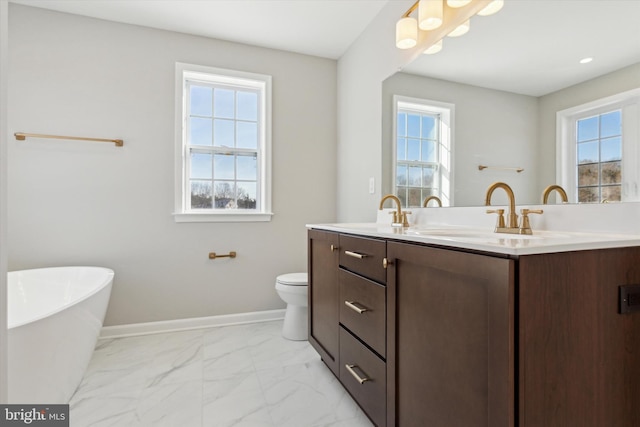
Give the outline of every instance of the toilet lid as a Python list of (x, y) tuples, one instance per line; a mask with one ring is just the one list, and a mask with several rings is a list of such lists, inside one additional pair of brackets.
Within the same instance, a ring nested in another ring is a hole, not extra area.
[(277, 282), (282, 284), (289, 285), (295, 285), (304, 286), (308, 285), (308, 276), (306, 272), (304, 273), (290, 273), (281, 275), (277, 277)]

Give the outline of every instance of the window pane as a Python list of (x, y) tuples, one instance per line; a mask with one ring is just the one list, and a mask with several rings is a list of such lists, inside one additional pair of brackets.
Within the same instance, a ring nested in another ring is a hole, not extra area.
[(621, 135), (621, 111), (617, 110), (606, 114), (601, 115), (601, 123), (600, 121), (601, 130), (600, 137), (603, 138), (613, 136), (617, 136)]
[(198, 86), (190, 86), (190, 115), (206, 116), (211, 117), (212, 115), (212, 96), (213, 92), (212, 88), (208, 87)]
[(215, 154), (214, 159), (214, 177), (216, 180), (225, 179), (234, 179), (235, 174), (234, 165), (234, 155), (230, 154)]
[(258, 97), (256, 93), (248, 92), (237, 92), (237, 107), (238, 109), (236, 118), (240, 120), (250, 120), (257, 121), (258, 115)]
[(429, 116), (422, 116), (422, 128), (421, 132), (422, 138), (430, 139), (434, 140), (437, 139), (436, 130), (437, 130), (436, 125), (436, 118)]
[(587, 164), (578, 166), (578, 186), (597, 185), (599, 184), (599, 164)]
[(212, 145), (212, 131), (211, 127), (212, 123), (211, 119), (192, 117), (191, 116), (190, 121), (189, 144), (198, 145)]
[(431, 188), (436, 187), (436, 183), (434, 182), (435, 172), (435, 168), (431, 167), (427, 167), (423, 168), (423, 187)]
[(406, 136), (406, 118), (407, 114), (405, 113), (398, 113), (397, 120), (397, 135), (400, 136)]
[(214, 117), (221, 118), (234, 118), (235, 104), (235, 91), (226, 89), (214, 89)]
[(422, 172), (422, 168), (419, 166), (410, 166), (409, 169), (409, 185), (412, 186), (420, 187), (421, 185)]
[(422, 161), (427, 162), (437, 162), (436, 155), (436, 145), (434, 141), (428, 140), (422, 140)]
[(211, 191), (212, 187), (210, 181), (191, 181), (191, 195), (190, 200), (192, 209), (203, 209), (212, 208), (212, 200)]
[(214, 199), (215, 197), (215, 208), (223, 209), (236, 208), (235, 197), (235, 183), (232, 181), (228, 181), (226, 182), (215, 182), (214, 189), (215, 187)]
[(615, 162), (607, 162), (601, 164), (601, 184), (614, 184), (621, 183), (621, 161)]
[(404, 138), (397, 138), (397, 160), (406, 160), (406, 139)]
[(405, 207), (408, 206), (407, 201), (407, 191), (406, 187), (402, 187), (404, 188), (397, 188), (397, 192), (396, 193), (398, 197), (401, 202), (401, 205)]
[(235, 134), (234, 127), (235, 122), (231, 120), (214, 119), (214, 145), (218, 147), (234, 147)]
[(620, 137), (615, 137), (601, 140), (601, 161), (606, 162), (604, 161), (621, 160), (622, 158), (622, 143)]
[(420, 138), (420, 116), (415, 114), (408, 114), (407, 119), (407, 132), (408, 136), (413, 137)]
[(421, 198), (421, 188), (409, 188), (408, 193), (408, 204), (405, 206), (421, 206), (422, 201)]
[(598, 187), (584, 187), (578, 189), (578, 203), (600, 203), (598, 191)]
[(590, 140), (597, 139), (599, 135), (599, 131), (598, 126), (599, 116), (589, 118), (577, 121), (577, 133), (579, 142), (584, 141)]
[(257, 148), (258, 144), (258, 138), (257, 123), (243, 122), (236, 122), (237, 128), (237, 138), (236, 142), (238, 148), (248, 148), (253, 149)]
[(408, 169), (406, 165), (397, 165), (396, 184), (399, 186), (404, 186), (408, 185)]
[(599, 161), (598, 148), (598, 141), (590, 142), (582, 143), (578, 144), (578, 164), (587, 163), (594, 163)]
[(408, 139), (407, 148), (407, 160), (410, 161), (416, 161), (420, 159), (420, 140), (416, 139)]
[(256, 209), (256, 201), (257, 197), (256, 188), (256, 183), (238, 182), (237, 185), (237, 207), (241, 209)]
[(604, 200), (613, 202), (617, 201), (621, 201), (621, 185), (614, 185), (612, 186), (606, 186), (602, 187), (602, 202)]
[(194, 179), (212, 179), (212, 155), (207, 153), (203, 153), (191, 152), (191, 165), (190, 178)]
[(257, 155), (239, 155), (236, 157), (237, 167), (237, 179), (242, 180), (257, 180)]

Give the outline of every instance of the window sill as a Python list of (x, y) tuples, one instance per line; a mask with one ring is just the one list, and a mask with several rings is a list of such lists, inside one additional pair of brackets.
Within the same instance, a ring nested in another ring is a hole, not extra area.
[(270, 212), (269, 213), (257, 212), (238, 212), (236, 211), (232, 213), (223, 212), (211, 213), (207, 212), (174, 213), (173, 215), (176, 223), (193, 222), (262, 222), (269, 222), (274, 214)]

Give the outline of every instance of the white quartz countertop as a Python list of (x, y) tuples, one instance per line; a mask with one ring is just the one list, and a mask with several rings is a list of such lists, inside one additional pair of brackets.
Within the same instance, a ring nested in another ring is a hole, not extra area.
[(373, 237), (384, 238), (429, 244), (509, 255), (523, 255), (636, 246), (640, 246), (640, 234), (621, 234), (602, 232), (590, 232), (533, 230), (533, 235), (525, 235), (494, 233), (492, 227), (477, 227), (445, 225), (422, 226), (418, 225), (405, 228), (377, 223), (336, 223), (332, 224), (309, 224), (306, 228), (324, 230)]

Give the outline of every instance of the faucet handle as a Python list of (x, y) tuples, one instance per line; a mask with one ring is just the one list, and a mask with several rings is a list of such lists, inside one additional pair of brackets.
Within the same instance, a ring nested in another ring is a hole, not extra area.
[(495, 210), (487, 210), (486, 213), (489, 214), (497, 214), (498, 216), (496, 224), (496, 230), (500, 228), (505, 228), (504, 209), (497, 209)]
[(528, 215), (531, 214), (543, 214), (544, 211), (540, 209), (521, 209), (521, 220), (519, 229), (520, 229), (519, 233), (524, 234), (531, 235), (532, 231)]
[(403, 227), (409, 227), (410, 225), (407, 218), (407, 214), (412, 214), (412, 212), (410, 211), (405, 211), (407, 210), (403, 211), (402, 212), (402, 216), (401, 220)]

